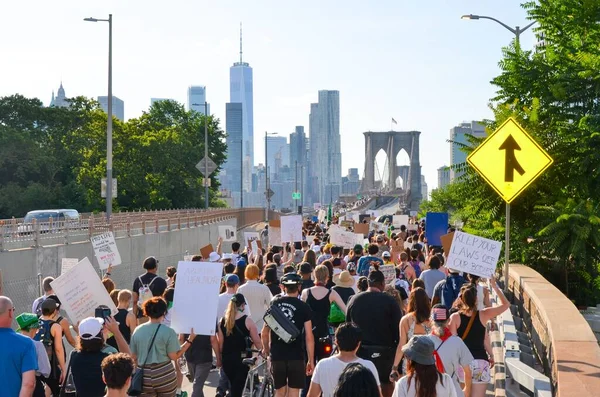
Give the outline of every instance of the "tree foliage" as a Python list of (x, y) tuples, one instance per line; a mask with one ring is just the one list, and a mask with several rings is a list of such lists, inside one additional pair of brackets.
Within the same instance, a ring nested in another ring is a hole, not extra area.
[[(523, 4), (531, 19), (537, 21), (536, 33), (544, 44), (531, 51), (523, 51), (517, 41), (505, 48), (500, 62), (501, 74), (491, 81), (497, 88), (497, 94), (490, 103), (496, 117), (487, 124), (491, 132), (509, 117), (514, 117), (553, 156), (554, 164), (511, 205), (511, 260), (534, 266), (580, 304), (596, 304), (600, 298), (600, 281), (598, 265), (600, 261), (600, 138), (600, 18), (600, 2), (593, 0), (536, 0)], [(501, 240), (504, 229), (504, 204), (479, 176), (463, 164), (455, 168), (465, 173), (459, 180), (437, 194), (432, 194), (431, 203), (425, 203), (431, 208), (447, 208), (464, 221), (466, 229), (487, 236), (494, 235)], [(479, 142), (472, 142), (462, 150), (470, 152)]]
[[(73, 208), (83, 211), (102, 211), (106, 202), (100, 196), (100, 182), (106, 172), (106, 115), (95, 102), (82, 97), (72, 99), (68, 108), (44, 106), (39, 100), (15, 95), (0, 98), (0, 218), (24, 215), (28, 210), (50, 208)], [(156, 103), (140, 117), (123, 122), (113, 119), (113, 175), (118, 181), (118, 195), (113, 204), (115, 210), (161, 209), (202, 207), (204, 203), (204, 189), (201, 182), (201, 175), (194, 166), (204, 155), (204, 124), (208, 122), (209, 144), (209, 155), (219, 167), (224, 163), (226, 149), (225, 134), (221, 129), (217, 118), (204, 116), (196, 112), (185, 111), (182, 105), (172, 101), (162, 101)], [(211, 207), (222, 204), (217, 198), (218, 182), (213, 179), (210, 197)]]

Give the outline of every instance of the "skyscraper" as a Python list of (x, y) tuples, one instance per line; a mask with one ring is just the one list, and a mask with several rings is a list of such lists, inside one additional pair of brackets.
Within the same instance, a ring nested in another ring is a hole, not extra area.
[[(476, 137), (486, 137), (485, 128), (483, 125), (475, 121), (471, 122), (466, 122), (462, 123), (458, 126), (454, 127), (450, 130), (450, 164), (453, 166), (466, 162), (467, 154), (461, 150), (462, 145), (469, 145), (467, 135), (472, 135)], [(453, 180), (461, 174), (456, 171), (450, 170), (450, 179)], [(452, 143), (456, 141), (456, 144)]]
[(311, 165), (310, 184), (313, 202), (328, 203), (337, 200), (341, 193), (341, 187), (342, 181), (341, 170), (340, 122), (339, 91), (323, 90), (318, 92), (319, 100), (317, 104), (312, 103), (309, 124)]
[(290, 141), (289, 145), (290, 153), (289, 157), (290, 161), (289, 165), (292, 169), (295, 167), (297, 162), (298, 167), (302, 167), (306, 165), (307, 159), (306, 141), (306, 137), (303, 126), (297, 126), (294, 133), (290, 134)]
[[(250, 186), (241, 187), (242, 177), (242, 164), (244, 159), (242, 157), (242, 134), (243, 112), (241, 103), (226, 103), (226, 130), (227, 136), (226, 140), (227, 148), (227, 159), (223, 167), (220, 179), (222, 187), (230, 191), (234, 200), (234, 207), (240, 207), (240, 190), (249, 191)], [(244, 173), (251, 172), (244, 163)]]
[(66, 100), (65, 91), (61, 81), (61, 83), (56, 96), (55, 96), (53, 91), (52, 93), (52, 98), (49, 106), (52, 107), (52, 106), (57, 107), (68, 107), (69, 105), (68, 101)]
[[(113, 116), (122, 121), (124, 121), (124, 101), (113, 95), (112, 98), (112, 108)], [(108, 110), (108, 96), (100, 96), (96, 98), (100, 104), (100, 106), (107, 114)]]
[[(188, 110), (194, 110), (199, 113), (204, 115), (205, 113), (206, 91), (206, 86), (189, 86), (187, 96), (188, 104)], [(208, 113), (210, 116), (210, 104), (208, 104)]]
[(423, 200), (428, 200), (428, 186), (425, 180), (425, 179), (424, 175), (421, 175), (421, 195)]
[(290, 167), (290, 151), (286, 137), (280, 136), (267, 136), (266, 146), (268, 162), (269, 172), (271, 179), (276, 174), (280, 173), (281, 169), (286, 166)]
[(446, 166), (443, 166), (437, 169), (438, 175), (438, 187), (439, 189), (443, 188), (449, 184), (450, 184), (450, 168)]
[[(248, 62), (243, 62), (242, 39), (242, 29), (240, 23), (240, 57), (239, 62), (235, 62), (230, 68), (230, 103), (242, 103), (242, 114), (243, 120), (242, 124), (243, 140), (243, 157), (249, 159), (249, 163), (253, 167), (255, 163), (253, 155), (254, 151), (253, 126), (253, 72)], [(248, 180), (244, 181), (244, 185), (250, 186), (251, 182), (251, 174), (249, 174)]]

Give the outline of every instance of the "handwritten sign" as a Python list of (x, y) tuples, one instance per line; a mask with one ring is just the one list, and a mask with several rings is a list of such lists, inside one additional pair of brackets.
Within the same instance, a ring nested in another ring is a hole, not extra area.
[(105, 305), (110, 308), (113, 315), (117, 313), (117, 309), (88, 258), (86, 257), (72, 268), (51, 282), (51, 286), (55, 294), (58, 296), (72, 323), (76, 323), (88, 317), (94, 316), (95, 308), (101, 305)]
[(393, 265), (382, 265), (384, 266), (380, 266), (379, 270), (384, 274), (385, 279), (385, 283), (388, 284), (393, 281), (396, 277), (395, 266)]
[(178, 333), (190, 333), (192, 327), (197, 335), (215, 335), (219, 291), (223, 267), (221, 263), (203, 262), (187, 262), (179, 261), (177, 269), (177, 285), (174, 296), (171, 323), (171, 327)]
[(232, 242), (236, 241), (237, 237), (237, 232), (235, 227), (234, 226), (226, 225), (222, 225), (218, 226), (219, 237), (223, 239), (224, 242)]
[(259, 252), (259, 245), (257, 240), (252, 240), (251, 243), (251, 248), (252, 252), (256, 254), (257, 253)]
[(201, 248), (200, 249), (200, 253), (202, 256), (204, 260), (208, 260), (211, 253), (216, 251), (213, 249), (215, 248), (211, 245), (213, 244), (209, 244)]
[(122, 263), (120, 255), (112, 232), (109, 232), (91, 237), (91, 241), (100, 269), (107, 269), (109, 265), (116, 266)]
[(244, 239), (246, 243), (246, 247), (251, 247), (251, 242), (254, 241), (260, 241), (260, 236), (259, 232), (244, 232)]
[(268, 234), (269, 240), (269, 244), (272, 246), (282, 246), (281, 227), (271, 227), (270, 225)]
[(184, 255), (184, 261), (189, 262), (191, 262), (193, 257), (193, 255)]
[(281, 222), (281, 238), (287, 242), (298, 242), (302, 241), (302, 231), (303, 221), (301, 215), (289, 215), (287, 216), (283, 216), (280, 218)]
[(354, 224), (354, 232), (358, 234), (363, 234), (361, 235), (365, 236), (369, 234), (369, 224), (363, 223), (358, 223)]
[(392, 223), (394, 227), (394, 228), (399, 229), (402, 225), (407, 226), (409, 223), (409, 219), (408, 215), (393, 215), (393, 218)]
[(79, 263), (79, 259), (75, 258), (62, 258), (61, 263), (61, 273), (59, 274), (63, 274), (67, 272), (72, 268)]
[(332, 233), (330, 228), (330, 242), (335, 245), (348, 248), (352, 248), (356, 243), (358, 237), (362, 238), (362, 235), (358, 235), (352, 232), (336, 230)]
[(314, 235), (308, 235), (307, 237), (306, 235), (306, 240), (309, 245), (309, 246), (313, 244), (315, 237)]
[(457, 231), (454, 235), (446, 264), (447, 268), (481, 276), (479, 277), (489, 278), (494, 274), (503, 243)]

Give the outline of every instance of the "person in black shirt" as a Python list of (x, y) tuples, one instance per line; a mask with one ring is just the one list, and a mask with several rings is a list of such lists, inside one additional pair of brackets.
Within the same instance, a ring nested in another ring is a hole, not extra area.
[(298, 271), (302, 278), (301, 290), (309, 289), (315, 285), (312, 279), (311, 278), (312, 270), (313, 270), (311, 265), (307, 262), (303, 262), (303, 263), (299, 265), (299, 269)]
[(356, 281), (350, 274), (346, 269), (340, 273), (333, 275), (333, 281), (335, 285), (331, 290), (338, 293), (346, 305), (347, 305), (351, 297), (351, 296), (355, 295), (354, 286)]
[[(304, 333), (304, 340), (300, 337), (287, 344), (283, 341), (265, 324), (261, 334), (265, 356), (270, 354), (273, 377), (276, 396), (285, 396), (287, 386), (287, 397), (298, 397), (300, 391), (305, 385), (305, 375), (311, 375), (314, 368), (314, 338), (312, 330), (311, 311), (307, 304), (299, 300), (299, 287), (303, 281), (297, 273), (288, 273), (283, 276), (281, 282), (286, 294), (273, 300), (271, 305), (277, 305), (286, 316), (296, 327)], [(308, 361), (305, 366), (305, 352), (304, 345), (306, 345), (306, 352), (308, 356)]]
[[(194, 339), (190, 348), (184, 353), (193, 385), (193, 389), (191, 397), (204, 397), (203, 389), (205, 382), (209, 375), (213, 361), (213, 350), (216, 358), (216, 368), (222, 367), (220, 350), (217, 337), (205, 335), (197, 335)], [(180, 334), (180, 342), (183, 343), (189, 336), (189, 334)], [(215, 329), (219, 329), (217, 325)]]
[(157, 275), (158, 265), (159, 261), (154, 257), (147, 257), (143, 263), (143, 267), (146, 271), (146, 273), (138, 277), (134, 280), (132, 292), (133, 294), (133, 312), (137, 318), (141, 318), (142, 311), (138, 305), (140, 300), (139, 291), (143, 285), (147, 285), (152, 293), (154, 297), (162, 296), (167, 287), (167, 281)]
[(392, 297), (383, 293), (385, 286), (385, 277), (381, 271), (376, 270), (369, 273), (368, 279), (369, 289), (354, 296), (350, 299), (347, 311), (347, 321), (355, 323), (361, 330), (363, 334), (363, 343), (357, 354), (361, 358), (372, 361), (376, 367), (379, 375), (383, 397), (391, 397), (395, 385), (390, 381), (388, 376), (393, 366), (394, 356), (399, 339), (399, 324), (401, 317), (400, 307)]

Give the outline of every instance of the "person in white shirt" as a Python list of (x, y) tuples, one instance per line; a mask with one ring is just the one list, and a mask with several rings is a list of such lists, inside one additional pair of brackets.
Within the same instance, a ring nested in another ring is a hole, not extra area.
[(361, 344), (362, 336), (360, 329), (351, 323), (344, 323), (337, 328), (335, 335), (335, 342), (339, 350), (339, 353), (331, 357), (320, 360), (317, 364), (313, 374), (308, 393), (308, 397), (318, 397), (322, 394), (323, 397), (333, 397), (335, 389), (341, 374), (348, 365), (352, 363), (359, 363), (370, 370), (373, 374), (378, 386), (380, 386), (378, 374), (377, 370), (374, 364), (370, 361), (359, 358), (356, 354)]
[[(219, 295), (217, 315), (220, 320), (224, 315), (232, 296), (238, 291), (240, 280), (238, 276), (234, 274), (228, 274), (225, 280), (226, 288), (226, 292)], [(247, 305), (246, 306), (243, 313), (249, 317), (251, 317), (251, 312)]]
[(246, 301), (250, 311), (252, 314), (250, 317), (254, 322), (259, 330), (261, 330), (264, 322), (263, 317), (270, 304), (272, 298), (272, 294), (267, 286), (258, 282), (259, 275), (260, 271), (257, 265), (251, 264), (246, 267), (244, 274), (247, 282), (239, 288), (238, 292), (244, 295)]
[(451, 378), (448, 374), (439, 372), (436, 367), (436, 361), (434, 357), (434, 353), (435, 347), (433, 341), (427, 336), (414, 336), (402, 348), (403, 355), (407, 361), (407, 375), (404, 376), (397, 382), (392, 397), (416, 397), (426, 395), (425, 391), (431, 388), (435, 385), (436, 393), (436, 397), (457, 397), (455, 386)]

